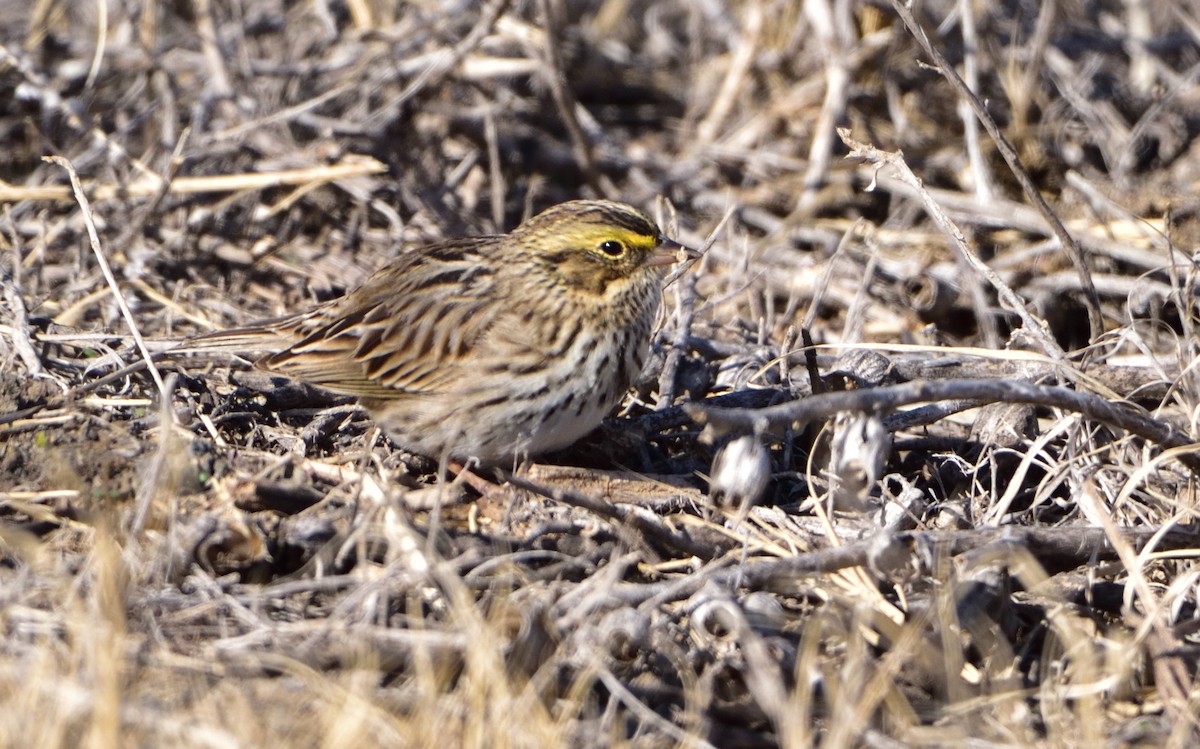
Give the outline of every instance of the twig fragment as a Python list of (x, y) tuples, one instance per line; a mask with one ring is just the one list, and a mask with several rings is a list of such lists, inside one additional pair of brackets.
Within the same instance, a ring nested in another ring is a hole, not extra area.
[[(806, 424), (815, 420), (828, 418), (841, 411), (887, 413), (909, 404), (948, 400), (977, 400), (980, 405), (991, 402), (1023, 403), (1065, 409), (1146, 439), (1164, 448), (1190, 447), (1195, 443), (1189, 435), (1126, 404), (1107, 401), (1095, 395), (1056, 386), (1046, 386), (1024, 381), (988, 379), (948, 379), (933, 381), (919, 381), (861, 390), (825, 393), (761, 409), (716, 409), (697, 404), (684, 405), (685, 412), (699, 424), (715, 425), (722, 430), (751, 430), (763, 418), (772, 428)], [(1179, 455), (1181, 461), (1194, 471), (1200, 471), (1200, 456), (1187, 452)]]
[[(387, 166), (372, 157), (351, 156), (336, 164), (325, 166), (283, 170), (273, 172), (172, 178), (168, 193), (178, 195), (264, 189), (287, 185), (301, 185), (316, 182), (331, 182), (343, 179), (387, 172)], [(158, 174), (146, 173), (143, 177), (125, 185), (107, 184), (97, 186), (90, 191), (91, 199), (98, 201), (132, 197), (154, 197), (162, 190), (163, 180)], [(72, 199), (72, 189), (66, 185), (16, 186), (0, 183), (0, 203), (33, 200), (63, 201)]]
[(57, 164), (67, 171), (87, 229), (92, 250), (134, 339), (136, 345), (155, 383), (160, 396), (166, 399), (168, 395), (163, 379), (154, 363), (132, 313), (123, 295), (100, 244), (99, 236), (93, 219), (89, 203), (73, 165), (64, 157), (53, 155), (44, 158), (49, 162)]
[(968, 103), (995, 143), (1025, 195), (1043, 217), (1061, 243), (1080, 276), (1081, 285), (1085, 291), (1092, 340), (1098, 339), (1103, 332), (1103, 318), (1099, 297), (1090, 279), (1090, 273), (1081, 248), (1067, 230), (1046, 201), (1021, 163), (1016, 151), (1000, 129), (985, 107), (939, 51), (932, 45), (923, 29), (917, 22), (908, 5), (900, 0), (891, 0), (891, 4), (913, 37), (933, 60), (938, 70), (952, 86), (960, 97)]
[(886, 164), (894, 168), (902, 181), (917, 191), (932, 219), (952, 241), (960, 256), (966, 259), (970, 266), (993, 286), (1003, 303), (1021, 319), (1025, 329), (1052, 358), (1063, 360), (1066, 354), (1054, 339), (1044, 321), (1036, 318), (1029, 313), (1024, 302), (968, 245), (961, 231), (923, 187), (921, 180), (911, 171), (900, 152), (888, 152), (853, 139), (848, 128), (838, 128), (839, 135), (850, 150), (849, 157), (856, 157), (881, 166)]

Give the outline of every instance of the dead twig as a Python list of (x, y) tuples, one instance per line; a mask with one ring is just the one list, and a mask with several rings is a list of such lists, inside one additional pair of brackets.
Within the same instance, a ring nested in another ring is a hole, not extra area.
[[(353, 155), (333, 165), (270, 172), (194, 177), (173, 177), (169, 183), (169, 194), (175, 195), (267, 189), (273, 187), (335, 181), (355, 177), (386, 172), (387, 166), (372, 157)], [(127, 185), (107, 184), (99, 185), (90, 190), (91, 199), (97, 201), (134, 197), (156, 197), (163, 188), (164, 179), (155, 173), (147, 173)], [(64, 201), (72, 199), (72, 188), (66, 185), (14, 186), (0, 183), (0, 202), (14, 202), (30, 200)]]
[(491, 33), (497, 21), (508, 7), (510, 0), (496, 0), (485, 7), (476, 23), (462, 40), (453, 47), (444, 51), (430, 64), (394, 99), (378, 111), (366, 118), (364, 125), (370, 128), (377, 128), (395, 119), (404, 105), (422, 90), (438, 81), (452, 70)]
[[(796, 426), (831, 417), (841, 411), (887, 413), (914, 403), (952, 400), (975, 400), (980, 405), (996, 402), (1021, 403), (1064, 409), (1146, 439), (1164, 448), (1191, 448), (1195, 444), (1189, 435), (1126, 404), (1110, 402), (1092, 394), (1079, 392), (1065, 388), (1011, 380), (979, 379), (949, 379), (936, 381), (920, 381), (855, 391), (825, 393), (779, 405), (760, 409), (718, 409), (690, 403), (682, 408), (700, 425), (713, 425), (724, 431), (750, 431), (762, 419), (774, 427)], [(1194, 471), (1200, 472), (1200, 457), (1189, 451), (1178, 453), (1179, 459)]]
[(1044, 321), (1034, 317), (1028, 310), (1024, 302), (968, 245), (961, 231), (949, 218), (929, 193), (925, 191), (919, 178), (911, 171), (900, 152), (888, 152), (852, 139), (847, 128), (838, 128), (839, 135), (850, 150), (849, 156), (861, 158), (880, 166), (885, 164), (893, 167), (902, 180), (917, 191), (931, 217), (950, 239), (961, 257), (965, 259), (970, 267), (991, 284), (1006, 307), (1018, 315), (1025, 329), (1051, 358), (1062, 360), (1066, 354), (1054, 339)]
[[(912, 565), (928, 566), (932, 553), (954, 557), (969, 553), (982, 555), (985, 548), (999, 546), (1025, 549), (1050, 575), (1097, 562), (1116, 560), (1119, 554), (1105, 528), (1090, 527), (1010, 527), (955, 531), (905, 531), (887, 540), (876, 537), (778, 559), (752, 559), (735, 566), (712, 565), (686, 579), (642, 584), (619, 584), (612, 593), (614, 598), (635, 605), (656, 597), (660, 604), (666, 602), (662, 595), (668, 592), (676, 600), (686, 598), (708, 583), (726, 587), (736, 583), (747, 589), (784, 589), (804, 578), (856, 567), (869, 567), (882, 574)], [(1157, 551), (1192, 549), (1200, 540), (1200, 527), (1178, 526), (1165, 532), (1161, 529), (1121, 529), (1120, 535), (1124, 542), (1139, 550), (1152, 543)], [(1011, 554), (983, 556), (1008, 559), (1016, 558)]]
[(27, 308), (15, 283), (10, 282), (6, 279), (0, 278), (0, 289), (4, 302), (8, 305), (11, 316), (11, 326), (0, 326), (0, 329), (6, 328), (15, 349), (29, 374), (36, 375), (42, 372), (41, 360), (33, 343)]
[(57, 164), (67, 171), (75, 197), (79, 204), (88, 234), (92, 250), (133, 337), (136, 345), (155, 383), (160, 396), (166, 399), (168, 395), (163, 379), (153, 362), (151, 353), (147, 348), (136, 321), (123, 295), (100, 244), (99, 236), (91, 212), (89, 203), (73, 165), (64, 157), (54, 155), (45, 157), (47, 161)]
[(983, 104), (936, 48), (932, 44), (906, 4), (898, 0), (891, 0), (891, 4), (913, 37), (933, 60), (937, 69), (956, 91), (960, 98), (968, 103), (995, 143), (1027, 198), (1043, 217), (1061, 243), (1080, 276), (1081, 286), (1085, 289), (1092, 341), (1096, 340), (1104, 333), (1103, 316), (1099, 298), (1090, 280), (1090, 272), (1081, 249), (1046, 201), (1021, 163), (1018, 155)]
[(703, 559), (710, 559), (721, 551), (711, 544), (700, 542), (688, 535), (671, 529), (661, 518), (639, 507), (610, 503), (562, 488), (548, 488), (522, 477), (514, 475), (507, 477), (507, 482), (516, 487), (550, 499), (571, 505), (632, 528), (639, 533), (675, 551)]
[(578, 104), (568, 87), (563, 63), (559, 49), (559, 13), (556, 13), (551, 0), (541, 0), (539, 4), (542, 12), (545, 31), (544, 59), (546, 68), (544, 77), (549, 85), (556, 107), (571, 139), (573, 155), (590, 188), (598, 195), (604, 195), (595, 161), (592, 145), (580, 124), (576, 111)]

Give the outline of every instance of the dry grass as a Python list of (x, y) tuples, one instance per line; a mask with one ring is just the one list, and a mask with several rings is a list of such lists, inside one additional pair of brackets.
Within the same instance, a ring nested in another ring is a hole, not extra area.
[[(926, 51), (889, 3), (842, 0), (245, 3), (49, 2), (0, 4), (0, 309), (0, 746), (76, 747), (607, 746), (1190, 746), (1199, 740), (1197, 672), (1197, 305), (1200, 7), (1198, 2), (917, 3)], [(530, 212), (563, 200), (599, 194), (654, 209), (680, 239), (709, 248), (704, 262), (671, 287), (656, 357), (623, 410), (580, 446), (520, 469), (490, 495), (433, 486), (430, 465), (389, 445), (353, 404), (258, 376), (236, 362), (162, 362), (156, 371), (120, 371), (158, 341), (274, 315), (347, 290), (406, 245), (510, 228)], [(978, 94), (1017, 165), (933, 66), (940, 53)], [(79, 172), (88, 207), (72, 193), (66, 165)], [(1019, 172), (1049, 204), (1039, 211)]]

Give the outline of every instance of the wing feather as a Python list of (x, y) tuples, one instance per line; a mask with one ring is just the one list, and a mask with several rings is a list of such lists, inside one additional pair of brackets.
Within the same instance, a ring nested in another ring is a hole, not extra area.
[(293, 344), (259, 362), (264, 369), (308, 382), (336, 392), (371, 398), (393, 398), (441, 393), (461, 374), (456, 362), (470, 355), (473, 346), (488, 330), (496, 306), (487, 302), (495, 293), (494, 273), (478, 253), (490, 249), (501, 237), (480, 237), (443, 243), (403, 257), (374, 275), (361, 287), (341, 299), (330, 302), (287, 328)]

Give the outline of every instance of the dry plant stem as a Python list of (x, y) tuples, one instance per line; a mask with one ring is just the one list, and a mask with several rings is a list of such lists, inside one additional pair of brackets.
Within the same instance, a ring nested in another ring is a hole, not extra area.
[(748, 3), (745, 9), (745, 20), (720, 88), (703, 120), (696, 126), (696, 139), (699, 144), (708, 145), (717, 140), (720, 129), (732, 110), (745, 83), (758, 52), (761, 39), (763, 23), (763, 11), (760, 2)]
[(159, 393), (164, 399), (168, 397), (162, 377), (155, 366), (131, 311), (114, 276), (100, 245), (100, 241), (87, 198), (74, 168), (67, 159), (59, 156), (49, 156), (44, 159), (63, 167), (68, 173), (75, 196), (79, 204), (93, 252), (127, 324), (137, 347), (155, 383)]
[(658, 388), (659, 394), (655, 409), (661, 411), (671, 406), (675, 397), (676, 381), (679, 365), (685, 351), (687, 341), (690, 336), (695, 312), (696, 290), (696, 275), (688, 275), (682, 282), (676, 296), (676, 307), (677, 327), (669, 348), (659, 379)]
[(175, 441), (172, 430), (175, 425), (174, 416), (170, 394), (174, 392), (178, 378), (177, 374), (171, 374), (164, 385), (159, 411), (157, 448), (151, 461), (140, 481), (136, 497), (135, 510), (129, 528), (130, 533), (135, 537), (141, 534), (159, 491), (160, 485), (164, 478), (165, 468)]
[(239, 139), (250, 133), (254, 132), (274, 123), (288, 122), (298, 119), (326, 103), (355, 89), (353, 85), (343, 84), (291, 106), (283, 108), (219, 131), (200, 134), (196, 138), (198, 146), (217, 144)]
[[(1037, 79), (1052, 39), (1058, 8), (1058, 0), (1048, 0), (1040, 4), (1032, 38), (1029, 45), (1030, 51), (1027, 63), (1022, 75), (1018, 93), (1023, 103), (1023, 112), (1027, 115), (1030, 108), (1029, 92), (1037, 91), (1035, 83)], [(1028, 117), (1022, 117), (1022, 125), (1026, 124)]]
[[(1065, 173), (1066, 184), (1080, 192), (1097, 215), (1115, 216), (1132, 226), (1141, 229), (1150, 245), (1167, 251), (1171, 249), (1169, 242), (1162, 232), (1150, 226), (1139, 217), (1108, 198), (1093, 184), (1073, 168)], [(1100, 223), (1108, 222), (1108, 218), (1102, 217), (1098, 219)], [(1139, 283), (1146, 279), (1138, 279)]]
[[(966, 147), (975, 183), (974, 195), (976, 204), (985, 205), (990, 203), (994, 193), (991, 174), (981, 148), (978, 120), (974, 116), (967, 101), (960, 98), (958, 105), (959, 115), (963, 122)], [(959, 0), (958, 4), (961, 20), (964, 52), (963, 72), (967, 86), (973, 91), (979, 90), (977, 55), (978, 51), (975, 19), (972, 0)], [(987, 346), (995, 348), (1001, 345), (997, 322), (988, 311), (988, 299), (982, 284), (978, 282), (970, 283), (969, 294), (981, 335)], [(960, 264), (969, 262), (961, 253), (956, 253), (956, 260)]]
[(96, 13), (96, 46), (83, 88), (86, 93), (91, 94), (102, 66), (108, 38), (108, 9), (106, 3), (95, 3)]
[[(1065, 354), (1052, 337), (1044, 323), (1031, 315), (1018, 295), (985, 263), (968, 247), (960, 230), (945, 214), (929, 193), (925, 191), (921, 182), (906, 164), (900, 152), (887, 152), (852, 139), (848, 129), (839, 128), (839, 135), (850, 150), (849, 156), (858, 157), (877, 165), (891, 165), (903, 181), (915, 189), (921, 197), (928, 212), (935, 222), (953, 242), (960, 256), (966, 259), (972, 268), (990, 283), (996, 290), (1002, 302), (1019, 316), (1025, 329), (1042, 347), (1047, 354), (1057, 360), (1064, 360)], [(1088, 287), (1095, 293), (1089, 276)]]
[[(987, 206), (979, 206), (972, 197), (959, 192), (936, 188), (923, 187), (944, 211), (960, 223), (999, 229), (1011, 229), (1033, 233), (1047, 232), (1047, 228), (1038, 213), (1023, 204), (997, 197)], [(1136, 223), (1149, 224), (1145, 230), (1155, 240), (1151, 243), (1162, 250), (1161, 254), (1147, 252), (1143, 249), (1132, 248), (1125, 242), (1094, 234), (1081, 234), (1081, 241), (1092, 254), (1103, 254), (1135, 267), (1150, 270), (1158, 269), (1168, 262), (1191, 264), (1190, 256), (1181, 250), (1171, 247), (1155, 232), (1162, 231), (1147, 219), (1139, 218)], [(884, 173), (876, 173), (877, 184), (894, 195), (919, 197), (921, 192), (897, 177)], [(864, 167), (862, 177), (867, 180), (873, 179), (867, 170), (873, 167)], [(1052, 238), (1048, 246), (1053, 247), (1058, 241)], [(1085, 222), (1079, 221), (1079, 226), (1083, 231)]]
[[(26, 306), (15, 284), (0, 278), (0, 289), (11, 313), (11, 323), (7, 332), (18, 355), (21, 359), (30, 375), (36, 375), (42, 372), (42, 365), (37, 351), (32, 342), (31, 330)], [(14, 264), (19, 266), (19, 260), (14, 252)]]
[[(858, 685), (858, 698), (854, 700), (839, 700), (839, 714), (822, 746), (845, 747), (860, 745), (855, 739), (860, 736), (863, 726), (870, 725), (872, 714), (890, 691), (895, 689), (895, 679), (925, 643), (922, 633), (927, 631), (932, 619), (930, 612), (922, 612), (908, 620), (893, 641), (865, 683)], [(947, 685), (952, 688), (957, 679), (952, 677)], [(956, 674), (960, 672), (947, 669), (946, 674)]]
[[(387, 166), (370, 157), (354, 156), (334, 165), (288, 170), (258, 174), (223, 175), (210, 177), (179, 177), (171, 180), (169, 192), (174, 195), (251, 190), (257, 190), (286, 185), (304, 185), (316, 182), (330, 182), (342, 179), (386, 172)], [(126, 185), (100, 185), (91, 190), (92, 198), (98, 201), (122, 197), (155, 197), (162, 188), (162, 178), (148, 171), (143, 178)], [(32, 200), (71, 200), (73, 191), (68, 187), (60, 185), (47, 185), (27, 187), (0, 184), (0, 202), (14, 202)]]
[[(839, 546), (825, 548), (784, 558), (754, 558), (733, 567), (711, 565), (685, 579), (636, 584), (622, 584), (614, 589), (613, 597), (635, 606), (658, 596), (659, 605), (669, 602), (664, 599), (668, 594), (678, 600), (688, 597), (708, 583), (727, 587), (739, 582), (743, 589), (788, 590), (799, 579), (857, 567), (869, 567), (873, 559), (900, 560), (890, 554), (893, 548), (907, 548), (907, 559), (923, 566), (930, 553), (939, 553), (954, 557), (992, 546), (1023, 548), (1051, 575), (1097, 562), (1117, 559), (1118, 555), (1105, 529), (1096, 527), (1010, 527), (954, 531), (908, 531), (898, 533), (882, 547), (878, 538), (868, 538)], [(1177, 526), (1165, 533), (1158, 529), (1122, 529), (1119, 536), (1138, 551), (1152, 542), (1156, 551), (1188, 550), (1200, 543), (1200, 526)], [(1002, 558), (1017, 558), (1013, 554), (1005, 552)]]
[(852, 342), (858, 342), (863, 340), (863, 331), (867, 317), (864, 311), (870, 304), (869, 290), (875, 278), (879, 263), (879, 254), (874, 252), (868, 256), (867, 261), (862, 273), (862, 280), (857, 286), (854, 296), (847, 309), (840, 340)]
[[(990, 312), (990, 301), (988, 293), (984, 284), (977, 274), (973, 277), (969, 270), (975, 266), (972, 258), (978, 260), (974, 253), (970, 253), (971, 257), (961, 252), (955, 252), (954, 258), (958, 271), (965, 278), (972, 279), (966, 291), (978, 325), (980, 330), (981, 343), (988, 348), (996, 349), (1001, 348), (1002, 342), (997, 322)], [(977, 233), (972, 231), (972, 244)], [(988, 266), (989, 273), (992, 269)]]
[(809, 379), (811, 394), (815, 395), (824, 393), (828, 390), (828, 386), (821, 377), (817, 355), (817, 348), (813, 340), (809, 329), (805, 326), (801, 331), (802, 350), (804, 357), (805, 368)]
[(779, 382), (787, 384), (791, 382), (791, 356), (794, 352), (798, 331), (794, 325), (789, 325), (786, 329), (780, 345), (780, 355), (778, 359), (779, 367)]
[(1106, 504), (1101, 499), (1093, 481), (1088, 479), (1077, 493), (1080, 502), (1090, 504), (1089, 516), (1099, 521), (1110, 543), (1128, 574), (1142, 606), (1145, 619), (1140, 628), (1146, 628), (1146, 640), (1154, 670), (1156, 687), (1163, 693), (1163, 706), (1175, 722), (1181, 721), (1190, 722), (1194, 731), (1200, 728), (1197, 718), (1188, 708), (1189, 680), (1186, 667), (1179, 654), (1183, 644), (1172, 631), (1168, 615), (1145, 575), (1141, 560), (1133, 546), (1122, 534)]
[(815, 324), (831, 282), (837, 269), (836, 264), (840, 257), (845, 254), (852, 241), (860, 235), (862, 219), (857, 219), (854, 224), (841, 234), (838, 243), (831, 256), (819, 281), (815, 286), (810, 303), (801, 324), (802, 329), (810, 330)]
[(231, 97), (233, 89), (225, 64), (225, 54), (220, 47), (216, 26), (214, 21), (211, 0), (193, 0), (193, 9), (195, 13), (197, 30), (207, 68), (210, 75), (209, 90), (213, 96), (223, 99)]
[(1146, 0), (1122, 0), (1127, 14), (1127, 35), (1125, 43), (1126, 51), (1130, 59), (1129, 77), (1134, 89), (1139, 96), (1148, 96), (1156, 80), (1155, 62), (1148, 50), (1148, 44), (1155, 34), (1153, 23)]
[(485, 111), (484, 118), (489, 172), (490, 204), (493, 224), (498, 232), (503, 230), (504, 218), (505, 196), (508, 193), (499, 150), (499, 139), (494, 111), (490, 108)]
[[(855, 391), (825, 393), (762, 409), (716, 409), (697, 404), (684, 405), (684, 411), (701, 425), (713, 425), (721, 430), (751, 430), (762, 419), (771, 427), (801, 425), (828, 418), (841, 411), (887, 413), (909, 404), (949, 400), (975, 400), (980, 405), (997, 402), (1022, 403), (1065, 409), (1146, 439), (1164, 448), (1184, 447), (1194, 443), (1188, 435), (1127, 405), (1110, 402), (1092, 394), (1022, 381), (987, 379), (949, 379), (936, 381), (920, 381)], [(1194, 471), (1200, 472), (1200, 456), (1180, 453), (1180, 460)]]
[(951, 400), (905, 410), (891, 415), (884, 420), (884, 427), (889, 433), (893, 433), (914, 429), (932, 424), (960, 412), (979, 407), (979, 402), (968, 400)]
[(484, 7), (479, 20), (466, 36), (450, 50), (445, 50), (440, 58), (427, 67), (391, 102), (364, 120), (364, 125), (369, 128), (377, 128), (396, 119), (404, 105), (414, 96), (426, 87), (439, 80), (457, 66), (467, 54), (477, 47), (480, 42), (492, 31), (497, 21), (509, 6), (509, 0), (497, 0)]
[(610, 503), (568, 490), (547, 488), (527, 479), (512, 474), (507, 480), (513, 486), (556, 501), (571, 505), (616, 522), (629, 525), (649, 538), (677, 551), (703, 559), (710, 559), (717, 550), (710, 545), (701, 543), (687, 535), (672, 530), (656, 516), (639, 508)]
[(574, 156), (591, 189), (599, 196), (604, 196), (591, 145), (579, 122), (575, 109), (577, 103), (568, 88), (559, 48), (559, 15), (553, 6), (553, 0), (540, 0), (539, 4), (541, 9), (546, 33), (544, 55), (545, 69), (544, 76), (550, 87), (556, 106), (572, 142)]
[(891, 4), (917, 42), (933, 60), (938, 70), (963, 100), (967, 101), (995, 143), (1027, 198), (1035, 207), (1049, 225), (1067, 253), (1080, 276), (1080, 282), (1086, 293), (1092, 341), (1098, 339), (1103, 332), (1103, 319), (1099, 298), (1091, 282), (1088, 268), (1082, 250), (1044, 199), (1030, 176), (1021, 164), (1016, 152), (978, 98), (932, 44), (906, 4), (901, 0), (891, 0)]
[[(72, 400), (93, 391), (122, 378), (139, 372), (147, 368), (146, 360), (139, 360), (99, 378), (77, 386), (65, 394), (48, 399), (41, 403), (22, 409), (0, 415), (0, 426), (7, 425), (30, 417), (45, 409), (53, 409), (62, 407)], [(159, 354), (155, 357), (159, 362), (168, 357)]]
[[(664, 290), (670, 288), (691, 269), (703, 263), (705, 257), (716, 242), (721, 232), (732, 217), (738, 210), (738, 206), (734, 204), (727, 207), (721, 219), (709, 234), (697, 251), (698, 257), (682, 263), (677, 263), (663, 281)], [(676, 236), (677, 230), (676, 219), (672, 208), (671, 224), (668, 232), (668, 236)], [(659, 226), (667, 226), (661, 215), (657, 219)]]
[(157, 212), (162, 201), (169, 192), (172, 184), (184, 162), (184, 149), (189, 139), (191, 128), (185, 126), (164, 169), (159, 188), (134, 219), (126, 225), (116, 239), (114, 245), (120, 247), (128, 246), (133, 239), (141, 235), (149, 218)]
[(348, 0), (347, 5), (352, 20), (355, 27), (361, 30), (368, 30), (374, 28), (375, 24), (375, 19), (372, 10), (371, 4), (365, 0)]
[[(695, 275), (689, 275), (676, 295), (676, 313), (678, 320), (678, 327), (668, 350), (664, 364), (659, 377), (656, 410), (660, 412), (672, 406), (675, 396), (676, 378), (679, 364), (687, 348), (695, 315), (696, 285)], [(696, 263), (701, 262), (735, 211), (737, 206), (730, 206), (699, 250), (700, 255), (699, 259), (680, 264), (664, 280), (664, 288), (672, 288)], [(672, 229), (677, 228), (672, 217)]]
[(804, 175), (803, 191), (796, 210), (804, 216), (816, 207), (818, 192), (828, 174), (833, 155), (833, 146), (836, 124), (842, 118), (851, 86), (851, 72), (849, 3), (845, 0), (811, 0), (804, 4), (805, 12), (811, 23), (826, 58), (825, 81), (825, 96), (815, 125), (808, 158), (809, 165)]
[[(959, 111), (963, 123), (967, 149), (975, 182), (975, 198), (978, 203), (987, 204), (992, 198), (994, 192), (989, 168), (982, 152), (979, 134), (978, 121), (973, 115), (967, 102), (960, 98)], [(961, 20), (964, 51), (963, 67), (965, 83), (972, 92), (979, 90), (978, 71), (978, 39), (972, 0), (959, 0), (958, 5)]]
[[(1131, 297), (1164, 301), (1175, 297), (1178, 287), (1167, 283), (1145, 278), (1111, 274), (1097, 274), (1092, 278), (1096, 283), (1098, 291), (1107, 298), (1124, 301)], [(1078, 289), (1078, 278), (1071, 270), (1048, 274), (1030, 283), (1028, 288), (1053, 294), (1065, 294)], [(1186, 303), (1180, 305), (1180, 309), (1186, 309)]]

